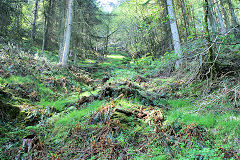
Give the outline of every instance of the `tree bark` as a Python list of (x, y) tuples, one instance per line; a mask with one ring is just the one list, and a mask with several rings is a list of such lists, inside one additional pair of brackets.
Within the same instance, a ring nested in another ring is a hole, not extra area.
[(32, 44), (35, 38), (36, 30), (36, 23), (38, 12), (38, 0), (36, 0), (35, 3), (34, 18), (34, 20), (32, 26), (31, 42)]
[(190, 5), (191, 15), (192, 15), (191, 18), (191, 24), (193, 28), (193, 32), (195, 36), (197, 35), (196, 24), (195, 23), (195, 19), (194, 14), (195, 16), (194, 9), (193, 5)]
[(59, 62), (62, 62), (62, 54), (63, 50), (64, 36), (65, 38), (64, 34), (65, 18), (65, 13), (66, 9), (65, 11), (66, 5), (65, 0), (63, 0), (64, 2), (62, 3), (64, 3), (61, 7), (61, 12), (60, 19), (61, 19), (59, 23), (59, 54), (58, 52), (59, 56)]
[(231, 15), (232, 26), (235, 27), (238, 25), (237, 19), (235, 14), (233, 6), (231, 0), (228, 0), (228, 3)]
[[(209, 11), (210, 11), (209, 9), (209, 5), (208, 0), (204, 0), (204, 23), (205, 21), (204, 27), (206, 36), (208, 51), (208, 56), (207, 63), (206, 63), (208, 68), (209, 68), (210, 77), (211, 81), (213, 79), (213, 75), (215, 70), (214, 69), (214, 64), (213, 60), (214, 62), (213, 50), (211, 46), (211, 39), (209, 29), (208, 21)], [(204, 67), (206, 66), (202, 67), (202, 68), (206, 68)]]
[(185, 34), (186, 34), (185, 39), (186, 42), (187, 40), (188, 35), (189, 37), (189, 30), (188, 32), (189, 24), (187, 17), (187, 12), (186, 7), (185, 0), (181, 0), (182, 7), (181, 5), (181, 7), (184, 20)]
[(45, 7), (44, 0), (43, 0), (44, 14), (44, 32), (43, 39), (42, 48), (42, 52), (43, 54), (46, 47), (47, 42), (48, 44), (48, 36), (49, 30), (50, 16), (50, 12), (51, 8), (50, 10), (51, 7), (50, 7), (52, 4), (51, 5), (52, 1), (53, 0), (49, 0), (49, 5), (47, 10), (46, 12)]
[(214, 15), (215, 15), (213, 11), (213, 6), (211, 2), (211, 0), (208, 0), (206, 8), (207, 6), (208, 10), (208, 15), (207, 16), (211, 24), (211, 27), (214, 34), (217, 32), (217, 23)]
[[(170, 20), (170, 25), (172, 36), (173, 43), (175, 52), (178, 56), (180, 59), (181, 57), (181, 48), (179, 36), (177, 25), (175, 18), (175, 14), (173, 8), (172, 0), (167, 0), (167, 8)], [(176, 62), (176, 66), (177, 70), (179, 68), (181, 64), (181, 60), (179, 60)]]
[(44, 42), (43, 50), (45, 50), (46, 47), (50, 46), (50, 45), (52, 42), (50, 37), (51, 29), (53, 28), (52, 25), (53, 24), (51, 16), (52, 17), (54, 13), (53, 9), (54, 11), (54, 6), (55, 0), (48, 0), (49, 2), (48, 6), (46, 10), (44, 10), (45, 24), (44, 35), (45, 33), (44, 37), (45, 39), (43, 40)]
[(221, 12), (220, 11), (218, 1), (214, 0), (215, 5), (218, 17), (218, 21), (221, 29), (220, 30), (220, 31), (223, 36), (226, 32), (225, 24), (224, 24)]
[(45, 10), (44, 4), (45, 6), (45, 0), (43, 0), (43, 4), (44, 16), (45, 17), (44, 20), (43, 32), (43, 36), (42, 47), (42, 55), (44, 52), (45, 48), (46, 34), (46, 30), (45, 32), (46, 28), (46, 22), (47, 24), (46, 17), (45, 13), (46, 15)]
[(222, 12), (224, 16), (224, 20), (226, 25), (227, 32), (228, 31), (230, 30), (230, 26), (228, 16), (226, 10), (225, 11), (223, 0), (220, 0), (220, 5)]
[(65, 67), (66, 67), (67, 63), (70, 43), (71, 35), (71, 28), (72, 16), (73, 0), (68, 0), (68, 11), (66, 21), (65, 33), (64, 44), (62, 56), (62, 66)]

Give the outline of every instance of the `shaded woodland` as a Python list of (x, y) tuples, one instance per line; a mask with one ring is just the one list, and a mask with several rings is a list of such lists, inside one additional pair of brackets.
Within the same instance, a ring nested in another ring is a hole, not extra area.
[(222, 159), (240, 159), (240, 8), (240, 0), (121, 0), (108, 2), (108, 7), (112, 7), (112, 11), (107, 10), (103, 7), (108, 1), (90, 0), (0, 0), (0, 159), (32, 160), (37, 159), (72, 159), (76, 160), (89, 159)]

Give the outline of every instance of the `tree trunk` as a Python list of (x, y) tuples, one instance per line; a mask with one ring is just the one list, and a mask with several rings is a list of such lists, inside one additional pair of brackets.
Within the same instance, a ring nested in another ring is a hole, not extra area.
[(44, 38), (45, 38), (44, 42), (45, 42), (43, 47), (44, 49), (49, 46), (50, 46), (51, 42), (52, 44), (51, 40), (50, 35), (52, 27), (53, 29), (52, 24), (53, 24), (51, 16), (52, 17), (54, 13), (53, 11), (54, 9), (54, 4), (55, 0), (49, 0), (49, 2), (48, 6), (46, 10), (44, 10), (45, 24)]
[(226, 25), (227, 32), (228, 31), (230, 30), (230, 26), (228, 16), (226, 10), (225, 11), (223, 0), (220, 0), (220, 5), (222, 12), (224, 16), (224, 20)]
[(208, 0), (207, 5), (209, 6), (205, 6), (208, 8), (208, 15), (207, 16), (211, 24), (211, 27), (214, 34), (216, 34), (217, 30), (217, 26), (216, 23), (217, 23), (215, 18), (213, 10), (213, 6), (211, 2), (211, 0)]
[(195, 21), (195, 17), (194, 14), (195, 16), (194, 9), (193, 5), (190, 5), (190, 9), (192, 17), (191, 15), (191, 24), (193, 28), (194, 37), (195, 35), (196, 37), (197, 33)]
[(206, 74), (209, 75), (210, 73), (210, 79), (213, 79), (213, 75), (215, 70), (214, 69), (214, 64), (213, 60), (214, 62), (213, 50), (211, 46), (211, 39), (210, 35), (208, 22), (209, 10), (209, 5), (208, 0), (204, 0), (204, 20), (205, 22), (204, 27), (206, 36), (208, 51), (208, 57), (207, 62), (206, 64), (208, 65), (203, 66), (202, 69), (205, 69), (205, 67), (209, 68), (209, 73)]
[(235, 14), (233, 6), (231, 2), (231, 0), (228, 0), (228, 3), (231, 15), (232, 27), (234, 27), (233, 32), (236, 38), (236, 39), (240, 39), (240, 26), (238, 24), (237, 18)]
[[(172, 0), (167, 0), (167, 8), (170, 19), (170, 25), (172, 36), (173, 43), (174, 47), (175, 53), (177, 53), (178, 57), (181, 58), (181, 48), (179, 36), (178, 30), (175, 18), (175, 16), (173, 8)], [(176, 63), (176, 68), (178, 69), (180, 67), (181, 61), (182, 60), (178, 60)]]
[(238, 25), (237, 18), (236, 18), (233, 6), (231, 0), (228, 0), (228, 3), (231, 15), (232, 26), (235, 27)]
[(186, 34), (185, 37), (185, 41), (187, 41), (187, 37), (189, 36), (189, 30), (188, 32), (189, 24), (187, 17), (187, 12), (185, 2), (185, 0), (181, 0), (182, 7), (181, 5), (181, 7), (184, 21), (185, 33)]
[(65, 18), (65, 13), (66, 9), (65, 11), (66, 5), (65, 0), (63, 0), (64, 2), (62, 3), (64, 3), (61, 8), (61, 13), (59, 25), (59, 54), (58, 52), (59, 56), (59, 62), (62, 62), (62, 56), (63, 48), (64, 36), (65, 38), (64, 34)]
[[(45, 48), (46, 34), (45, 35), (46, 31), (45, 32), (46, 28), (46, 22), (47, 24), (46, 18), (45, 19), (44, 17), (44, 22), (43, 31), (43, 35), (42, 48), (42, 55), (44, 52)], [(45, 0), (43, 0), (43, 4), (44, 16), (46, 17), (45, 14), (46, 14), (45, 11), (45, 6), (44, 8), (45, 2), (44, 4)]]
[(34, 16), (34, 20), (32, 26), (31, 42), (32, 44), (35, 38), (36, 30), (36, 23), (38, 11), (38, 0), (36, 0), (35, 5)]
[[(109, 40), (110, 35), (109, 31), (110, 33), (110, 26), (109, 28), (110, 22), (108, 22), (107, 26), (107, 30), (106, 28), (107, 32), (105, 42), (103, 52), (103, 58), (102, 56), (103, 60), (106, 53), (107, 53)], [(109, 18), (109, 17), (108, 16), (108, 18)]]
[(68, 0), (68, 11), (66, 21), (65, 34), (66, 32), (64, 40), (64, 46), (62, 56), (62, 65), (64, 68), (67, 64), (69, 50), (71, 35), (71, 28), (72, 16), (73, 0)]
[(15, 21), (13, 22), (17, 24), (14, 24), (14, 31), (11, 33), (15, 34), (13, 36), (18, 39), (21, 39), (22, 33), (21, 31), (22, 25), (23, 20), (22, 22), (23, 17), (22, 8), (23, 8), (22, 3), (19, 2), (19, 0), (17, 0), (16, 6), (16, 10), (19, 12), (17, 16)]
[(226, 33), (226, 29), (223, 21), (222, 15), (220, 11), (218, 2), (215, 0), (214, 1), (215, 5), (218, 17), (218, 21), (221, 29), (220, 30), (220, 31), (222, 35)]
[(163, 6), (164, 10), (163, 12), (163, 16), (162, 18), (164, 22), (165, 20), (165, 22), (163, 26), (163, 34), (164, 32), (162, 44), (159, 45), (164, 48), (163, 49), (161, 52), (163, 52), (159, 55), (163, 55), (167, 52), (173, 50), (172, 45), (172, 39), (173, 38), (169, 37), (169, 32), (172, 32), (169, 30), (171, 30), (169, 26), (170, 26), (170, 22), (168, 21), (168, 17), (167, 4), (165, 0), (159, 0), (158, 3), (159, 1), (159, 6)]
[(44, 51), (48, 42), (49, 25), (50, 21), (50, 12), (51, 8), (50, 10), (51, 6), (50, 8), (52, 1), (53, 0), (49, 0), (49, 5), (47, 10), (46, 12), (45, 7), (44, 0), (43, 0), (44, 14), (44, 31), (43, 31), (44, 33), (43, 38), (42, 49), (42, 53), (44, 53)]

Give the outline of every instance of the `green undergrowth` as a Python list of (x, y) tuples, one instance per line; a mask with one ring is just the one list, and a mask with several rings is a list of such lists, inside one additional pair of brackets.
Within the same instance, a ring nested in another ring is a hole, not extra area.
[(32, 81), (32, 77), (28, 76), (24, 77), (12, 75), (12, 76), (8, 78), (4, 78), (0, 77), (0, 83), (3, 83), (1, 84), (6, 83), (19, 83), (17, 84), (31, 83)]
[(74, 125), (78, 122), (81, 123), (85, 121), (91, 114), (98, 110), (100, 106), (104, 105), (107, 102), (105, 101), (95, 101), (85, 106), (80, 110), (75, 110), (68, 113), (64, 116), (57, 120), (56, 121), (56, 129), (60, 128), (69, 127)]
[(8, 78), (1, 78), (0, 76), (0, 83), (2, 86), (15, 85), (17, 90), (17, 85), (24, 85), (22, 86), (30, 85), (32, 90), (38, 91), (36, 92), (40, 95), (41, 99), (44, 98), (50, 98), (50, 99), (55, 95), (54, 91), (50, 89), (50, 88), (43, 84), (35, 80), (35, 78), (30, 76), (23, 77), (19, 76), (17, 76), (13, 75)]
[(90, 104), (82, 106), (82, 109), (80, 110), (74, 110), (67, 112), (63, 112), (58, 114), (54, 116), (49, 119), (49, 125), (53, 127), (50, 131), (48, 136), (46, 137), (46, 141), (52, 141), (57, 144), (60, 142), (58, 141), (64, 141), (68, 133), (74, 128), (76, 124), (79, 124), (85, 128), (87, 128), (90, 126), (86, 125), (88, 122), (88, 120), (90, 115), (99, 109), (99, 107), (105, 104), (107, 102), (105, 101), (95, 101)]
[(81, 97), (86, 96), (94, 95), (98, 93), (99, 91), (100, 90), (97, 90), (93, 91), (88, 91), (81, 93), (73, 93), (73, 95), (72, 95), (61, 97), (60, 96), (58, 100), (51, 101), (45, 100), (47, 99), (43, 99), (38, 103), (36, 104), (39, 106), (48, 107), (52, 107), (56, 109), (59, 112), (63, 111), (68, 105), (76, 103)]
[[(210, 111), (212, 107), (211, 105), (203, 107), (200, 106), (199, 101), (190, 98), (188, 99), (187, 99), (168, 100), (169, 105), (170, 103), (171, 108), (167, 113), (166, 123), (168, 124), (172, 124), (176, 122), (187, 124), (195, 124), (200, 125), (207, 129), (214, 139), (216, 144), (216, 146), (220, 146), (226, 148), (232, 148), (236, 147), (237, 144), (238, 146), (237, 137), (239, 137), (240, 131), (240, 116), (235, 113), (230, 112), (224, 112), (216, 114), (215, 113)], [(208, 110), (206, 113), (205, 110)], [(228, 105), (225, 107), (229, 107)], [(225, 136), (228, 135), (227, 137)]]
[[(13, 75), (7, 78), (0, 77), (0, 86), (6, 86), (15, 84), (25, 86), (30, 84), (39, 95), (40, 99), (34, 103), (37, 108), (43, 109), (42, 118), (38, 119), (39, 123), (29, 126), (18, 124), (16, 126), (8, 124), (0, 128), (0, 133), (4, 133), (1, 137), (0, 144), (4, 144), (5, 150), (18, 151), (17, 147), (21, 147), (22, 138), (35, 131), (37, 135), (41, 137), (41, 141), (50, 155), (58, 154), (66, 157), (70, 159), (79, 158), (93, 143), (96, 140), (94, 136), (99, 136), (99, 140), (105, 140), (110, 141), (119, 148), (112, 150), (111, 145), (105, 144), (108, 148), (95, 153), (94, 156), (103, 158), (114, 152), (128, 155), (132, 159), (223, 159), (219, 148), (238, 150), (239, 146), (238, 138), (240, 131), (240, 116), (229, 107), (233, 104), (229, 102), (213, 103), (205, 103), (201, 96), (205, 81), (188, 85), (184, 85), (184, 80), (179, 80), (172, 77), (160, 77), (152, 78), (156, 74), (168, 67), (167, 61), (172, 61), (177, 58), (168, 54), (155, 61), (152, 57), (144, 57), (131, 63), (122, 64), (129, 60), (124, 54), (118, 53), (115, 54), (106, 56), (106, 61), (96, 64), (96, 60), (87, 59), (81, 62), (77, 65), (87, 67), (96, 67), (91, 76), (98, 79), (97, 84), (85, 85), (75, 79), (71, 78), (73, 75), (66, 69), (58, 69), (48, 72), (43, 75), (31, 73), (27, 76)], [(97, 100), (78, 106), (78, 101), (84, 96), (88, 98), (92, 95), (97, 95), (101, 89), (105, 89), (108, 85), (121, 83), (127, 81), (124, 87), (128, 87), (139, 92), (152, 100), (153, 106), (148, 105), (143, 103), (143, 99), (135, 95), (131, 95), (131, 97), (120, 96), (116, 98), (112, 97), (104, 97), (103, 100)], [(180, 134), (188, 127), (201, 130), (207, 141), (201, 142), (195, 137), (189, 139)], [(38, 80), (42, 78), (46, 79), (51, 78), (58, 80), (65, 77), (70, 85), (65, 88), (61, 86), (52, 86), (48, 83), (45, 84)], [(151, 117), (157, 114), (159, 110), (163, 110), (164, 116), (161, 122), (161, 128), (157, 131), (153, 123), (159, 119)], [(104, 84), (100, 84), (98, 78), (101, 78), (107, 74), (110, 79)], [(114, 112), (114, 109), (119, 109), (133, 114), (127, 115), (120, 112)], [(146, 82), (137, 82), (136, 77), (142, 77), (146, 78)], [(50, 60), (51, 61), (56, 61), (57, 57), (55, 53)], [(46, 114), (46, 110), (50, 108), (54, 109), (50, 114)], [(172, 133), (170, 129), (175, 129), (178, 137)], [(52, 52), (46, 52), (46, 57), (51, 57)], [(5, 154), (0, 149), (0, 160)], [(135, 118), (145, 113), (145, 118)], [(75, 88), (79, 88), (83, 93), (76, 90), (70, 91)], [(100, 88), (92, 91), (94, 85)], [(72, 153), (70, 149), (76, 149), (76, 153)], [(15, 138), (16, 143), (8, 142)], [(98, 118), (97, 114), (101, 115), (99, 120), (93, 120)], [(156, 98), (155, 95), (162, 95)], [(182, 142), (176, 138), (182, 139)], [(99, 135), (99, 131), (103, 136)], [(79, 148), (81, 152), (77, 152)]]
[(133, 61), (135, 62), (131, 63), (131, 66), (137, 70), (139, 70), (144, 73), (144, 76), (148, 76), (152, 77), (153, 75), (158, 74), (159, 71), (163, 71), (167, 69), (172, 68), (174, 66), (174, 62), (178, 59), (177, 54), (166, 52), (164, 55), (157, 59), (152, 56), (145, 56), (139, 59)]
[(118, 70), (114, 70), (112, 73), (113, 76), (110, 78), (109, 82), (123, 81), (127, 80), (131, 80), (139, 74), (135, 71), (130, 69), (116, 69)]

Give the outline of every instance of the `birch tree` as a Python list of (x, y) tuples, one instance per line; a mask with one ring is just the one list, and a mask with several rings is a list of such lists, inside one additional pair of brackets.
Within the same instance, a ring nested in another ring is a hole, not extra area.
[[(177, 52), (178, 57), (181, 58), (181, 48), (179, 35), (176, 21), (175, 16), (175, 14), (173, 8), (172, 0), (167, 0), (167, 7), (168, 13), (170, 20), (170, 25), (172, 36), (173, 43), (174, 49), (176, 54)], [(181, 61), (182, 60), (178, 60), (176, 63), (176, 68), (178, 69), (180, 67)]]
[(71, 34), (71, 30), (72, 14), (73, 4), (73, 0), (68, 0), (68, 8), (66, 22), (65, 30), (64, 37), (65, 35), (64, 39), (62, 57), (62, 62), (61, 62), (63, 67), (65, 67), (67, 64), (69, 50), (70, 44)]

